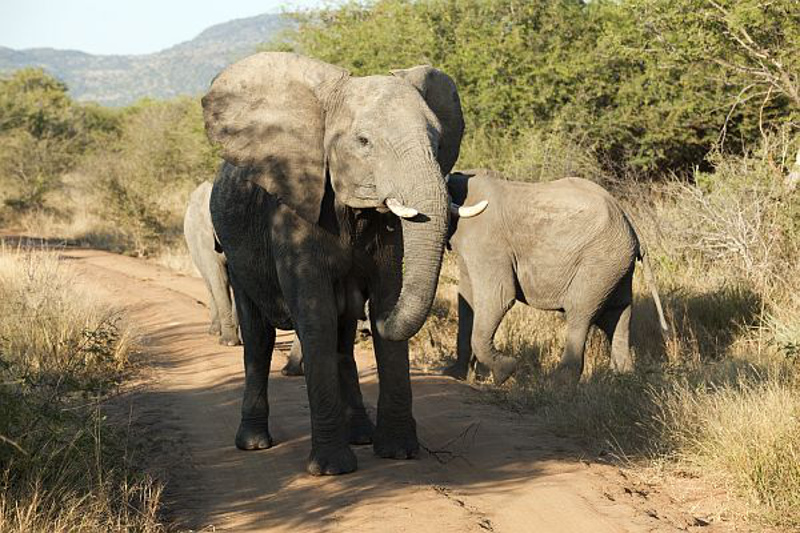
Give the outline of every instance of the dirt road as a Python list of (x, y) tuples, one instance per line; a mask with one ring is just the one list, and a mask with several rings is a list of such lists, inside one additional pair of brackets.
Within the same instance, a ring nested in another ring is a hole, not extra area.
[[(570, 443), (548, 434), (533, 417), (518, 415), (481, 401), (479, 393), (454, 379), (413, 373), (414, 410), (420, 438), (426, 450), (417, 461), (394, 461), (375, 458), (369, 446), (355, 448), (360, 470), (348, 476), (313, 478), (305, 473), (310, 431), (304, 379), (281, 377), (279, 370), (286, 360), (282, 354), (274, 354), (270, 379), (271, 431), (278, 445), (268, 451), (240, 452), (232, 445), (239, 418), (242, 373), (241, 348), (220, 347), (206, 332), (208, 319), (203, 282), (136, 259), (90, 250), (67, 250), (62, 253), (65, 265), (77, 274), (77, 281), (109, 303), (123, 306), (146, 337), (148, 360), (142, 391), (127, 395), (122, 401), (143, 438), (143, 450), (151, 467), (166, 477), (170, 518), (191, 529), (247, 531), (454, 532), (587, 532), (713, 530), (664, 498), (657, 499), (625, 486), (621, 474), (611, 466), (576, 460), (580, 453)], [(361, 381), (372, 417), (377, 396), (377, 379), (370, 343), (362, 343), (358, 356)], [(286, 332), (278, 340), (291, 340)]]

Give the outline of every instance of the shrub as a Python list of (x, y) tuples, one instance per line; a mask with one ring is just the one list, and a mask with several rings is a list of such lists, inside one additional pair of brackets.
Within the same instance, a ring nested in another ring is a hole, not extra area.
[(132, 336), (118, 312), (101, 306), (75, 285), (75, 281), (62, 271), (56, 254), (45, 252), (13, 252), (3, 248), (0, 252), (0, 291), (4, 296), (0, 303), (0, 489), (0, 531), (106, 531), (110, 530), (161, 531), (158, 515), (160, 486), (131, 467), (124, 432), (108, 424), (99, 408), (100, 402), (113, 390), (127, 371)]
[(97, 185), (99, 211), (112, 225), (105, 232), (117, 235), (119, 239), (116, 248), (121, 251), (128, 251), (140, 256), (153, 254), (164, 244), (168, 244), (182, 234), (182, 219), (189, 193), (201, 181), (213, 178), (218, 159), (206, 140), (199, 101), (185, 98), (169, 102), (144, 101), (126, 111), (119, 141), (89, 158), (80, 170)]
[(60, 187), (62, 175), (76, 166), (83, 154), (96, 144), (101, 144), (117, 133), (118, 124), (116, 113), (91, 105), (83, 106), (74, 103), (67, 94), (67, 86), (38, 69), (22, 69), (8, 77), (0, 79), (0, 191), (5, 197), (4, 203), (12, 212), (12, 216), (28, 211), (45, 208), (46, 195)]

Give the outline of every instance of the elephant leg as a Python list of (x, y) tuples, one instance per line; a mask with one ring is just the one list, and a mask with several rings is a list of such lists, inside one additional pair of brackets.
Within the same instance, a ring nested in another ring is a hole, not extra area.
[(471, 339), (473, 332), (474, 314), (472, 304), (472, 290), (471, 283), (468, 272), (464, 268), (460, 269), (458, 303), (458, 324), (457, 347), (457, 361), (443, 371), (444, 374), (461, 380), (466, 379), (470, 369), (473, 356), (471, 343)]
[(349, 443), (355, 445), (371, 444), (374, 431), (374, 426), (368, 416), (364, 404), (360, 388), (357, 368), (354, 357), (354, 349), (357, 320), (340, 318), (338, 347), (339, 357), (339, 382), (342, 396), (345, 401), (347, 418), (349, 429)]
[(230, 346), (234, 346), (240, 344), (238, 328), (235, 323), (228, 275), (226, 265), (218, 261), (210, 270), (209, 283), (212, 295), (212, 299), (213, 303), (216, 307), (221, 328), (221, 335), (220, 344)]
[(596, 323), (605, 333), (611, 345), (611, 354), (612, 368), (618, 372), (629, 372), (633, 370), (633, 362), (631, 357), (629, 345), (630, 323), (632, 306), (629, 304), (624, 306), (611, 307), (604, 310), (598, 319)]
[(274, 327), (266, 323), (256, 305), (247, 296), (241, 295), (237, 299), (244, 343), (245, 384), (241, 412), (241, 420), (235, 441), (238, 448), (244, 450), (266, 449), (273, 445), (268, 426), (269, 409), (268, 400), (268, 377), (276, 334)]
[(303, 357), (301, 345), (298, 337), (295, 336), (286, 365), (281, 369), (281, 374), (285, 376), (303, 376)]
[[(399, 459), (409, 459), (417, 457), (419, 452), (419, 443), (416, 432), (416, 424), (412, 412), (412, 394), (409, 370), (408, 341), (391, 341), (382, 337), (376, 324), (378, 318), (390, 309), (394, 303), (385, 295), (381, 297), (370, 297), (370, 315), (373, 344), (377, 362), (379, 381), (379, 394), (377, 410), (377, 422), (373, 439), (373, 449), (375, 454), (382, 458)], [(383, 295), (382, 291), (373, 289), (370, 295)]]
[[(288, 255), (281, 257), (277, 266), (280, 284), (295, 323), (296, 332), (302, 348), (303, 366), (310, 408), (312, 437), (311, 450), (307, 464), (307, 471), (313, 475), (336, 475), (352, 472), (357, 469), (357, 460), (349, 445), (349, 436), (345, 405), (339, 382), (338, 329), (338, 316), (333, 283), (329, 278), (326, 271), (305, 266), (299, 271), (297, 265), (311, 265), (304, 255)], [(309, 253), (320, 253), (313, 248)]]
[(515, 302), (513, 282), (511, 288), (494, 284), (482, 292), (475, 291), (473, 296), (475, 304), (472, 334), (471, 338), (472, 348), (478, 361), (491, 369), (494, 381), (498, 385), (507, 380), (516, 368), (517, 362), (515, 358), (502, 355), (494, 346), (494, 337), (502, 319)]
[(222, 331), (218, 309), (210, 283), (204, 279), (209, 296), (209, 306), (211, 322), (208, 330), (208, 334), (217, 336), (221, 335)]
[(558, 373), (564, 381), (577, 382), (582, 373), (584, 365), (584, 354), (586, 341), (591, 322), (591, 318), (581, 314), (567, 312), (567, 330), (565, 348), (560, 362), (558, 368)]

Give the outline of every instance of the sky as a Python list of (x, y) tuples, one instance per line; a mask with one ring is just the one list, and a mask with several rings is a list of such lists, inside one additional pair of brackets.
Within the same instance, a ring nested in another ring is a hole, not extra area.
[(0, 46), (18, 49), (41, 47), (78, 50), (95, 54), (137, 54), (152, 53), (193, 38), (207, 27), (234, 19), (294, 8), (317, 7), (331, 3), (323, 0), (62, 0), (0, 0)]

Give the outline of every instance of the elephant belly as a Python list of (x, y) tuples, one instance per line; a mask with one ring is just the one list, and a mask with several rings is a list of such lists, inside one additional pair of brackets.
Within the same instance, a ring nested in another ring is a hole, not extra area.
[(564, 306), (564, 296), (567, 292), (571, 277), (561, 265), (537, 264), (518, 268), (517, 275), (518, 291), (522, 297), (517, 299), (534, 308), (545, 310), (562, 310)]

